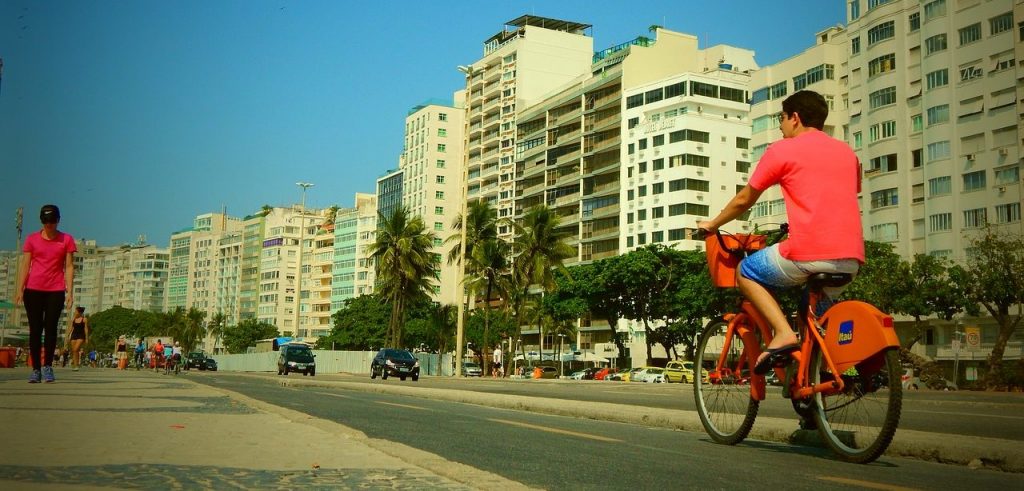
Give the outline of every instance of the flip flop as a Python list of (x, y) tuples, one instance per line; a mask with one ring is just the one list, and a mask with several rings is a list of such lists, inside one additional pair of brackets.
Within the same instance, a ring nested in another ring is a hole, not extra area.
[(791, 353), (799, 349), (801, 344), (796, 343), (777, 348), (771, 348), (766, 350), (767, 355), (759, 360), (754, 368), (754, 373), (758, 375), (764, 375), (769, 372), (772, 368), (784, 367), (791, 357)]

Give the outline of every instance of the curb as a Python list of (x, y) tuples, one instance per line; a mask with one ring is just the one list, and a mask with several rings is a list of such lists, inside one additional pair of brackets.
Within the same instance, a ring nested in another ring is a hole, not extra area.
[[(279, 379), (277, 384), (287, 387), (309, 387), (340, 388), (363, 392), (401, 395), (516, 410), (702, 433), (704, 429), (696, 412), (597, 402), (584, 402), (477, 392), (455, 389), (441, 389), (359, 383), (355, 382)], [(921, 460), (975, 467), (982, 467), (1017, 473), (1024, 472), (1024, 446), (1018, 441), (982, 437), (960, 438), (956, 435), (898, 429), (885, 455), (913, 458)], [(758, 417), (749, 438), (783, 443), (822, 446), (816, 431), (796, 429), (795, 421), (790, 419)]]

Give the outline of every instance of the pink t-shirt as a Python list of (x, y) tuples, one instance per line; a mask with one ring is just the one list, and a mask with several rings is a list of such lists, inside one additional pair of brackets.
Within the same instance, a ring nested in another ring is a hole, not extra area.
[(794, 261), (806, 261), (836, 259), (855, 259), (864, 263), (864, 242), (858, 201), (859, 173), (858, 159), (848, 145), (821, 132), (812, 130), (771, 144), (760, 159), (749, 182), (752, 188), (762, 191), (776, 184), (781, 185), (790, 227), (789, 238), (780, 244), (780, 255)]
[(78, 251), (72, 235), (58, 231), (58, 236), (53, 240), (44, 239), (39, 231), (29, 235), (25, 241), (23, 251), (31, 254), (27, 283), (25, 288), (40, 291), (65, 291), (65, 264), (66, 254)]

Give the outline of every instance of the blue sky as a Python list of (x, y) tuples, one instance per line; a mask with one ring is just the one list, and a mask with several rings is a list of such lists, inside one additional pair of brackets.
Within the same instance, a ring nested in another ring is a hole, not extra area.
[(844, 0), (796, 0), (771, 6), (759, 1), (648, 1), (633, 5), (619, 1), (448, 2), (247, 1), (7, 1), (0, 2), (0, 55), (4, 63), (0, 102), (0, 250), (15, 247), (14, 209), (25, 206), (25, 233), (38, 229), (38, 208), (49, 201), (61, 206), (63, 230), (108, 246), (133, 241), (142, 233), (152, 243), (166, 247), (171, 232), (190, 226), (193, 216), (222, 209), (240, 217), (258, 210), (264, 204), (283, 205), (299, 201), (298, 180), (317, 184), (307, 194), (308, 206), (351, 206), (354, 192), (373, 192), (377, 176), (398, 164), (405, 115), (410, 108), (430, 98), (449, 98), (465, 81), (454, 67), (480, 59), (483, 41), (519, 15), (530, 14), (591, 24), (596, 51), (647, 34), (651, 24), (699, 36), (702, 47), (723, 43), (754, 50), (761, 66), (777, 62), (812, 46), (815, 32), (845, 21)]

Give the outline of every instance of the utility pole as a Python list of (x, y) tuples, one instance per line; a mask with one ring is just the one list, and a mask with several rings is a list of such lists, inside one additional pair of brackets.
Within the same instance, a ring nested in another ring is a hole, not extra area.
[(304, 240), (305, 220), (305, 208), (306, 190), (315, 185), (307, 182), (298, 182), (295, 184), (302, 189), (302, 193), (300, 213), (300, 227), (297, 264), (296, 277), (296, 286), (295, 293), (296, 297), (294, 322), (295, 332), (295, 337), (299, 337), (300, 332), (299, 328), (301, 304), (301, 289), (303, 245)]
[[(462, 161), (463, 178), (461, 189), (461, 216), (462, 224), (460, 234), (460, 261), (456, 276), (458, 288), (462, 289), (458, 294), (457, 315), (457, 331), (455, 368), (454, 375), (459, 378), (463, 373), (462, 360), (464, 353), (464, 336), (466, 305), (465, 287), (464, 283), (467, 264), (466, 253), (467, 249), (468, 207), (468, 154), (465, 154)], [(471, 89), (473, 75), (483, 69), (476, 69), (471, 65), (461, 65), (456, 68), (466, 76), (467, 84), (467, 90)], [(464, 109), (467, 117), (463, 119), (465, 125), (469, 125), (469, 108), (468, 103)], [(464, 138), (468, 138), (468, 131), (464, 133)]]

